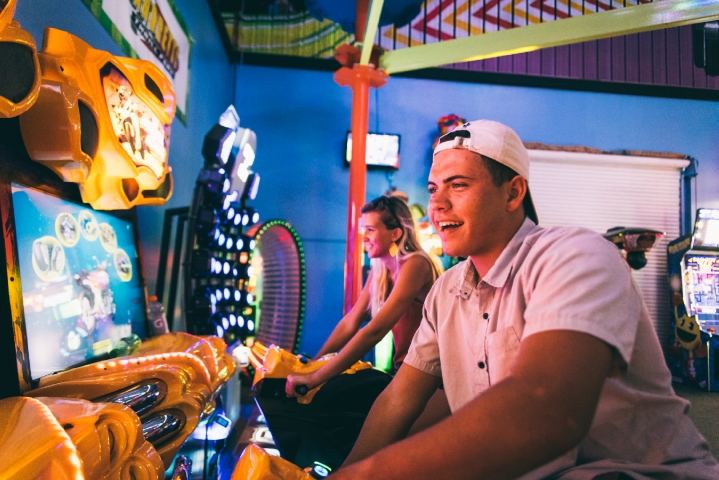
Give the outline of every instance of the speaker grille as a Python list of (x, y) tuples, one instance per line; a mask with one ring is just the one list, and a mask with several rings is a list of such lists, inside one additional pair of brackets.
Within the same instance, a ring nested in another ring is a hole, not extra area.
[(16, 43), (4, 42), (0, 42), (0, 96), (4, 97), (15, 104), (19, 103), (28, 96), (32, 89), (33, 84), (35, 80), (35, 71), (33, 57), (33, 51), (27, 46)]
[(92, 158), (94, 158), (97, 152), (98, 144), (98, 127), (97, 122), (90, 108), (83, 102), (79, 100), (79, 106), (81, 129), (81, 150), (86, 154)]

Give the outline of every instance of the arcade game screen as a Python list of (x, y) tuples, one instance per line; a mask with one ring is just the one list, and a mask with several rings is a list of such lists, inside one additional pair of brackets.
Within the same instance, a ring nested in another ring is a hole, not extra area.
[(689, 307), (690, 315), (703, 314), (715, 314), (719, 313), (719, 257), (710, 255), (693, 254), (689, 252), (684, 259), (684, 289), (686, 297), (686, 303)]
[(145, 338), (145, 299), (140, 273), (133, 224), (103, 212), (99, 212), (27, 187), (12, 184), (12, 196), (16, 228), (17, 245), (31, 376), (33, 380), (71, 367), (109, 352), (117, 341), (133, 333)]
[(103, 88), (114, 130), (123, 148), (132, 159), (136, 166), (144, 166), (149, 168), (158, 179), (163, 175), (168, 152), (170, 127), (163, 124), (147, 105), (136, 96), (132, 86), (127, 78), (111, 64), (107, 64), (101, 72)]
[(695, 224), (693, 248), (715, 248), (719, 247), (719, 210), (715, 209), (698, 209), (697, 218)]

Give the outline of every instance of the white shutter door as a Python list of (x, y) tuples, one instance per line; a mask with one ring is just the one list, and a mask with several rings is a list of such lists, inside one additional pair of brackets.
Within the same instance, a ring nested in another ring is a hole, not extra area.
[(667, 234), (647, 254), (648, 264), (642, 270), (632, 272), (641, 289), (661, 344), (666, 345), (670, 335), (670, 324), (666, 261), (666, 244), (680, 234), (680, 200), (681, 171), (689, 164), (688, 160), (536, 150), (530, 150), (530, 188), (541, 226), (580, 226), (602, 233), (615, 226), (640, 227), (663, 231)]

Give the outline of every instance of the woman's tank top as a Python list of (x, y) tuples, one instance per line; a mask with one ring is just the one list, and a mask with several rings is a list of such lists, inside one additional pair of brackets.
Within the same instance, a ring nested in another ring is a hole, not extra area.
[(393, 365), (395, 372), (403, 361), (408, 352), (409, 347), (416, 331), (419, 327), (422, 320), (424, 301), (433, 284), (430, 280), (422, 289), (406, 311), (395, 324), (392, 329), (394, 341), (394, 348)]

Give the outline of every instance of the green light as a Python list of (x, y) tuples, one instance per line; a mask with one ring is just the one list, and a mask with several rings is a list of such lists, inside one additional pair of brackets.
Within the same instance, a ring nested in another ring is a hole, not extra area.
[(385, 337), (376, 345), (374, 350), (375, 354), (375, 367), (389, 373), (392, 367), (393, 340), (393, 336), (390, 330)]

